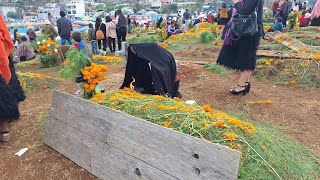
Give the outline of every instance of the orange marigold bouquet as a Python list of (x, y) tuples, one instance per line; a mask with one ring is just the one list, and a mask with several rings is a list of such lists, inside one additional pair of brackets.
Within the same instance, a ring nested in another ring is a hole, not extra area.
[(95, 63), (91, 63), (91, 65), (83, 68), (81, 71), (81, 74), (82, 72), (84, 83), (83, 81), (84, 97), (86, 98), (90, 98), (94, 95), (101, 92), (101, 88), (98, 83), (102, 81), (107, 80), (107, 78), (105, 75), (105, 74), (108, 70), (108, 68), (104, 65), (100, 65)]

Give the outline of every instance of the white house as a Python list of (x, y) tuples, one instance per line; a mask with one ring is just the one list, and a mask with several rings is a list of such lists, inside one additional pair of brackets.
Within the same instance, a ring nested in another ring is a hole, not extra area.
[(60, 10), (60, 6), (56, 4), (48, 3), (49, 4), (46, 4), (42, 7), (38, 7), (37, 11), (38, 15), (38, 18), (41, 19), (48, 19), (48, 14), (50, 13), (52, 18), (55, 19), (59, 18), (60, 14), (59, 16)]
[(15, 7), (4, 6), (0, 6), (0, 10), (2, 13), (5, 19), (7, 18), (7, 13), (10, 12), (16, 12), (17, 8)]
[(84, 0), (70, 0), (66, 2), (67, 10), (67, 16), (70, 18), (81, 17), (82, 19), (85, 15), (85, 5)]

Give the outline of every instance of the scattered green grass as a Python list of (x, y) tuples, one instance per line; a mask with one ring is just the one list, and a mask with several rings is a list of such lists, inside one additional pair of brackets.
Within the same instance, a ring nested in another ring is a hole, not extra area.
[(43, 138), (43, 137), (45, 130), (45, 125), (48, 119), (48, 111), (45, 111), (42, 115), (39, 120), (39, 124), (38, 122), (37, 125), (36, 125), (39, 130), (41, 138), (42, 140)]
[(227, 70), (224, 68), (216, 64), (208, 64), (204, 66), (205, 69), (211, 72), (219, 75), (220, 76), (224, 77), (228, 75), (229, 74), (228, 70)]
[(39, 65), (39, 61), (38, 58), (35, 58), (35, 59), (27, 61), (22, 62), (15, 64), (16, 67), (20, 67), (23, 68), (28, 67), (34, 65)]
[[(175, 101), (169, 98), (165, 98), (160, 101), (156, 97), (144, 94), (142, 98), (140, 94), (134, 95), (130, 94), (128, 95), (120, 94), (124, 91), (113, 91), (105, 94), (104, 99), (99, 104), (125, 112), (132, 115), (160, 125), (166, 125), (162, 123), (170, 123), (167, 127), (177, 131), (197, 137), (206, 139), (211, 142), (226, 145), (241, 152), (239, 179), (313, 179), (320, 179), (320, 171), (319, 156), (282, 133), (280, 128), (275, 128), (273, 124), (267, 125), (260, 123), (252, 123), (256, 130), (254, 134), (249, 134), (230, 124), (230, 117), (223, 115), (224, 113), (213, 110), (217, 114), (213, 114), (212, 118), (208, 117), (202, 106), (192, 105), (193, 111), (188, 111), (189, 105)], [(221, 136), (224, 132), (231, 132), (236, 133), (236, 139), (231, 141)], [(208, 122), (210, 124), (219, 121), (223, 121), (225, 126), (218, 128), (213, 125), (206, 129), (204, 124)], [(242, 112), (234, 115), (244, 122), (250, 122)], [(160, 109), (161, 105), (172, 108), (173, 107), (178, 108), (175, 110)], [(220, 120), (216, 119), (220, 115), (225, 117)]]

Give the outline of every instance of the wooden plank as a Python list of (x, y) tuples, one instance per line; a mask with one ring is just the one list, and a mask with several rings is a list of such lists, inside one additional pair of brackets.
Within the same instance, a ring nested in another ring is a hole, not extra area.
[[(102, 179), (143, 179), (147, 180), (156, 179), (153, 177), (163, 177), (163, 179), (173, 180), (178, 179), (140, 160), (127, 154), (100, 141), (91, 136), (76, 129), (58, 120), (50, 118), (46, 126), (45, 143), (78, 164), (80, 166)], [(140, 175), (136, 172), (139, 171)]]
[(292, 53), (284, 51), (278, 51), (262, 50), (258, 50), (257, 52), (257, 56), (262, 57), (276, 58), (281, 59), (285, 58), (288, 59), (309, 59), (311, 58), (297, 53)]
[(176, 60), (177, 63), (181, 63), (194, 64), (202, 65), (206, 65), (210, 63), (210, 61), (190, 61), (180, 60)]
[[(267, 36), (275, 40), (278, 38), (282, 37), (283, 41), (282, 39), (281, 45), (282, 44), (293, 50), (297, 52), (299, 52), (300, 55), (304, 55), (307, 56), (306, 50), (309, 50), (311, 53), (311, 48), (310, 50), (309, 46), (294, 38), (292, 38), (289, 36), (279, 31), (274, 32), (266, 33)], [(302, 48), (303, 50), (300, 49)]]
[[(204, 141), (137, 118), (121, 112), (113, 110), (103, 106), (60, 92), (56, 91), (53, 98), (52, 107), (49, 116), (51, 121), (59, 122), (79, 131), (79, 134), (85, 134), (93, 140), (104, 143), (106, 147), (110, 146), (169, 175), (180, 179), (237, 179), (239, 169), (240, 153), (225, 146)], [(96, 171), (91, 170), (89, 164), (81, 164), (81, 162), (88, 162), (80, 158), (81, 154), (101, 154), (101, 148), (98, 149), (96, 144), (91, 144), (93, 151), (78, 151), (71, 153), (65, 153), (64, 149), (57, 150), (77, 163), (77, 161), (85, 168), (99, 177), (101, 173), (109, 175), (107, 179), (117, 178), (119, 176), (111, 176), (114, 171), (106, 169), (103, 172), (103, 168)], [(61, 140), (72, 141), (71, 134), (64, 135), (59, 141), (50, 143), (50, 140), (62, 135), (64, 131), (58, 131), (54, 135), (47, 133), (45, 137), (45, 141), (50, 146), (54, 148), (67, 146), (60, 146)], [(149, 175), (150, 179), (167, 179), (154, 173)], [(123, 171), (128, 170), (128, 163), (122, 167), (117, 167)], [(118, 156), (112, 153), (104, 154), (108, 158)], [(86, 145), (76, 143), (72, 147), (84, 146)], [(45, 131), (50, 131), (50, 122)], [(113, 167), (113, 160), (108, 165)], [(101, 164), (100, 161), (95, 163)], [(119, 156), (118, 159), (123, 158)]]

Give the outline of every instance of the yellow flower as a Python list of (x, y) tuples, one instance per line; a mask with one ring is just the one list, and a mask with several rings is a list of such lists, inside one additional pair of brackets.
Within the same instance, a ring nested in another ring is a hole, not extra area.
[(206, 123), (204, 123), (204, 129), (207, 130), (211, 127)]
[(262, 69), (264, 67), (262, 65), (258, 65), (257, 67), (258, 69)]
[(228, 123), (233, 125), (240, 126), (241, 126), (242, 121), (238, 119), (234, 118), (229, 120), (228, 119)]
[(288, 82), (292, 85), (295, 85), (296, 83), (296, 81), (295, 80), (291, 80)]
[(170, 122), (166, 121), (165, 123), (164, 121), (164, 126), (168, 128), (172, 123), (173, 122)]
[(103, 102), (105, 99), (102, 93), (99, 93), (95, 95), (89, 100), (91, 101), (98, 104)]
[(203, 111), (204, 110), (207, 112), (212, 112), (213, 111), (210, 105), (204, 105), (203, 107)]
[(320, 55), (316, 54), (313, 56), (314, 61), (315, 60), (318, 60), (320, 57)]
[(218, 122), (214, 122), (214, 126), (220, 128), (224, 126), (224, 122), (220, 121), (216, 121)]
[(227, 132), (223, 134), (224, 138), (225, 138), (232, 141), (235, 140), (236, 140), (236, 138), (235, 134), (234, 134), (230, 132)]

